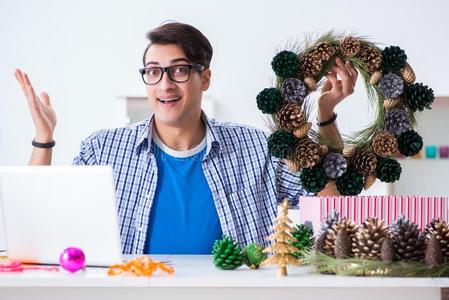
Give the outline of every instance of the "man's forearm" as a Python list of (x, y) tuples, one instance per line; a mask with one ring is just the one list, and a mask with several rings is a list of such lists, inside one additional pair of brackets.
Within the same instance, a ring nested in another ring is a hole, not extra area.
[[(344, 145), (338, 128), (335, 120), (334, 122), (328, 125), (324, 126), (319, 126), (319, 134), (322, 139), (326, 141), (332, 145), (336, 148), (343, 148)], [(318, 115), (318, 122), (322, 122), (328, 120), (333, 117), (333, 112), (320, 112), (319, 110)]]
[[(28, 165), (33, 165), (37, 166), (42, 165), (51, 165), (52, 157), (52, 148), (43, 148), (35, 147), (33, 146), (31, 155), (29, 161)], [(35, 139), (36, 142), (41, 143), (48, 143), (53, 140), (53, 136), (39, 136), (37, 135)]]
[(42, 165), (51, 165), (52, 157), (52, 150), (51, 148), (47, 149), (34, 147), (33, 148), (29, 161), (28, 165), (37, 165), (35, 166)]
[[(319, 126), (319, 133), (321, 138), (333, 145), (333, 147), (339, 148), (343, 148), (344, 145), (339, 131), (335, 120), (334, 122), (328, 125), (324, 126)], [(320, 196), (329, 196), (340, 195), (336, 187), (335, 181), (329, 181), (325, 188), (316, 195)], [(333, 112), (326, 112), (318, 111), (318, 122), (323, 122), (330, 119), (333, 115)]]

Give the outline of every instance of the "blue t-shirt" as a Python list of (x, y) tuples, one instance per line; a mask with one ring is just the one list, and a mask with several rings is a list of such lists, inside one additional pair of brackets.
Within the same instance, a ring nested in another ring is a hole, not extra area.
[(152, 145), (158, 168), (158, 177), (154, 200), (151, 209), (146, 243), (144, 252), (148, 254), (211, 254), (214, 241), (221, 238), (222, 230), (210, 188), (203, 173), (202, 162), (206, 149), (206, 136), (199, 146), (187, 151), (175, 151), (162, 143), (154, 131)]

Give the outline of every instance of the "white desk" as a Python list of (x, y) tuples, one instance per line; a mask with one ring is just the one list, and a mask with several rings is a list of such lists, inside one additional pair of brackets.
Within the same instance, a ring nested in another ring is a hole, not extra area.
[[(241, 299), (252, 299), (256, 300), (267, 299), (335, 299), (374, 299), (378, 300), (397, 299), (440, 299), (440, 288), (449, 286), (449, 278), (384, 278), (348, 277), (314, 274), (309, 267), (289, 267), (289, 277), (277, 279), (274, 267), (252, 270), (244, 266), (234, 271), (223, 271), (215, 268), (210, 256), (172, 256), (171, 261), (175, 267), (175, 274), (171, 277), (159, 274), (151, 278), (134, 277), (125, 275), (109, 277), (106, 273), (107, 268), (87, 268), (85, 272), (72, 274), (65, 272), (27, 271), (15, 274), (0, 273), (0, 300), (25, 299), (106, 299), (110, 300), (151, 299), (224, 299), (228, 300)], [(154, 255), (155, 260), (161, 258)]]

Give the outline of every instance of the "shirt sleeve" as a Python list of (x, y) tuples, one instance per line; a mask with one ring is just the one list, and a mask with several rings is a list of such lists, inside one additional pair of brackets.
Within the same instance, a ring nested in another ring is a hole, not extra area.
[(94, 150), (94, 145), (93, 145), (96, 141), (96, 134), (93, 134), (81, 142), (79, 154), (74, 158), (72, 164), (75, 165), (98, 165), (96, 154)]
[(296, 173), (292, 172), (284, 162), (284, 161), (274, 157), (272, 157), (273, 162), (276, 167), (276, 184), (278, 195), (277, 203), (281, 203), (287, 197), (291, 208), (295, 209), (299, 209), (299, 198), (302, 196), (314, 196), (314, 193), (310, 193), (301, 186), (300, 179), (300, 172)]

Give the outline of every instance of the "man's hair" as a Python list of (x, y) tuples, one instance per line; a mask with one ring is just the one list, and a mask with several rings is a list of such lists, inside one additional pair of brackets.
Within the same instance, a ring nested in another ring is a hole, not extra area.
[(151, 45), (158, 44), (165, 45), (172, 44), (176, 44), (182, 48), (187, 58), (190, 62), (200, 64), (207, 68), (209, 68), (213, 52), (212, 46), (209, 41), (199, 30), (192, 26), (187, 24), (176, 22), (171, 22), (162, 25), (148, 32), (146, 36), (150, 41), (144, 52), (143, 59), (143, 63), (145, 66), (145, 57), (147, 52)]

